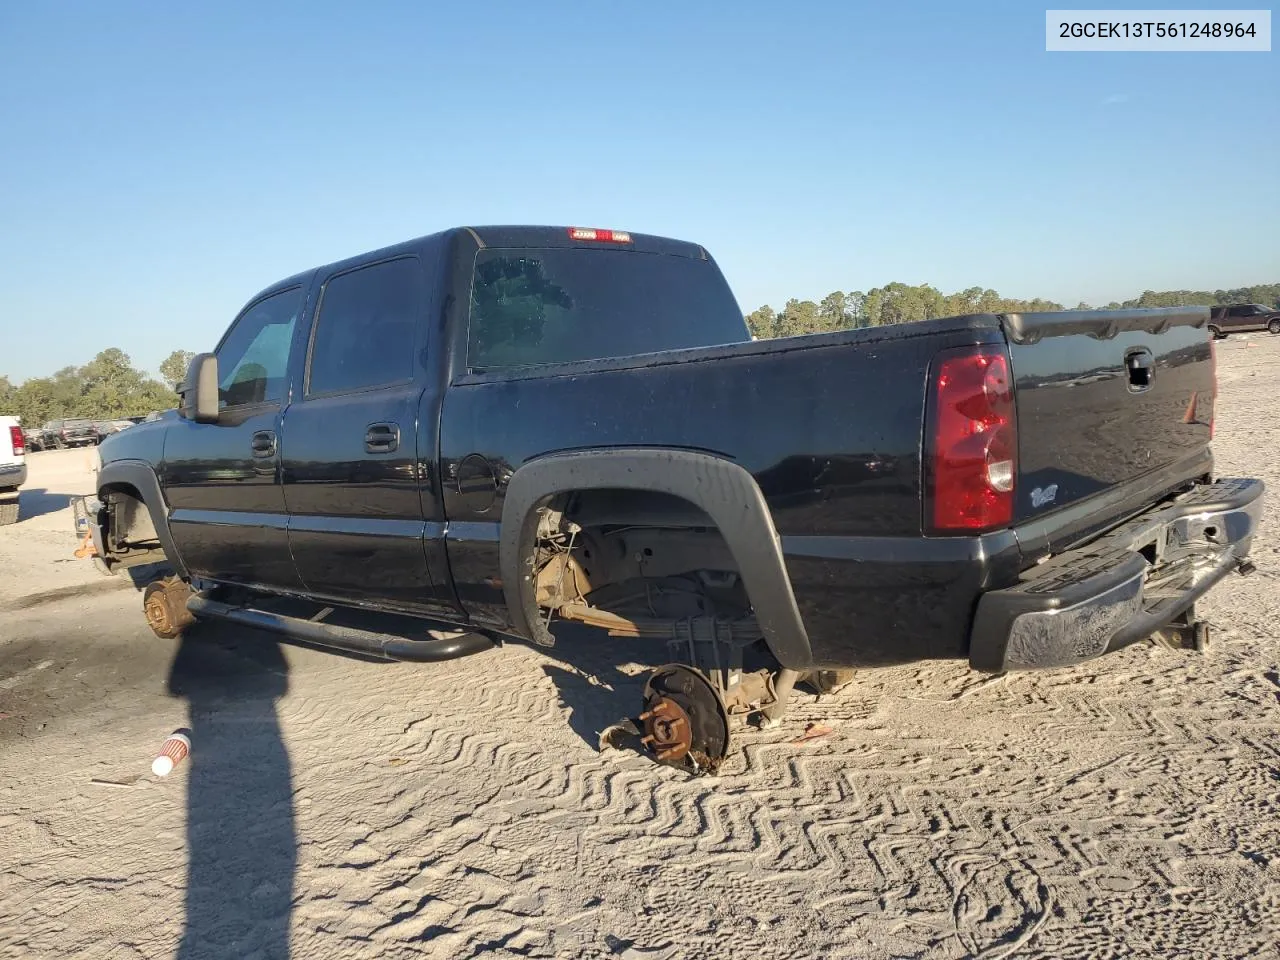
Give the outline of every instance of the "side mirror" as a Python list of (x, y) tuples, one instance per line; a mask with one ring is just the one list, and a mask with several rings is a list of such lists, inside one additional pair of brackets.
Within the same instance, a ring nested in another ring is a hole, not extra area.
[(212, 423), (218, 421), (219, 409), (219, 389), (218, 366), (216, 356), (210, 352), (195, 355), (189, 365), (186, 379), (179, 391), (181, 398), (179, 410), (181, 416), (192, 421), (204, 423)]

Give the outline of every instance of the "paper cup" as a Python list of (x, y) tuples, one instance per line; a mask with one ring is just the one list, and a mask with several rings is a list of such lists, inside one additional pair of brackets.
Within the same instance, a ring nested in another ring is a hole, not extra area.
[(167, 775), (189, 754), (191, 745), (188, 737), (181, 733), (173, 733), (165, 741), (160, 752), (152, 762), (152, 772), (157, 776), (162, 777)]

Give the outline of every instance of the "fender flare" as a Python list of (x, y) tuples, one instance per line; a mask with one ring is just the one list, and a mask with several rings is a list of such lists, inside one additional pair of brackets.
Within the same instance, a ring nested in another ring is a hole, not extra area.
[(106, 463), (99, 472), (97, 480), (98, 500), (105, 503), (104, 492), (108, 486), (128, 486), (137, 490), (147, 508), (163, 550), (178, 576), (185, 580), (189, 578), (189, 574), (172, 538), (168, 520), (168, 511), (155, 470), (150, 464), (139, 460), (121, 460)]
[(813, 663), (809, 641), (791, 586), (778, 535), (764, 497), (751, 474), (741, 466), (719, 456), (683, 450), (653, 448), (603, 448), (552, 454), (535, 459), (518, 468), (508, 482), (503, 508), (500, 539), (500, 562), (503, 590), (513, 624), (522, 635), (546, 646), (554, 641), (539, 617), (528, 615), (536, 609), (533, 579), (525, 561), (527, 549), (536, 535), (539, 504), (553, 495), (588, 489), (615, 488), (655, 491), (680, 497), (699, 507), (712, 518), (736, 561), (766, 643), (783, 668), (804, 669)]

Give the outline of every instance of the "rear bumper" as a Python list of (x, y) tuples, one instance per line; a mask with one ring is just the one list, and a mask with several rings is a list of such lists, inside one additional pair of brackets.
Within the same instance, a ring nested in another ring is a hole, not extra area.
[(1017, 585), (980, 596), (971, 636), (970, 661), (973, 668), (992, 672), (1073, 665), (1146, 638), (1176, 619), (1245, 559), (1262, 515), (1264, 483), (1255, 479), (1229, 479), (1199, 486), (1170, 503), (1143, 514), (1087, 545), (1064, 553), (1024, 573)]
[(23, 463), (0, 464), (0, 490), (6, 490), (19, 487), (27, 481), (27, 464)]

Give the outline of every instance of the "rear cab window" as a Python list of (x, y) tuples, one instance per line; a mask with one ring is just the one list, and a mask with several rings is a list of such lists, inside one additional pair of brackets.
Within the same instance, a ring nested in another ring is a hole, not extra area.
[(482, 248), (475, 256), (471, 287), (466, 366), (474, 373), (516, 367), (631, 356), (665, 351), (743, 342), (750, 340), (741, 310), (717, 267), (709, 260), (674, 254), (574, 247)]

